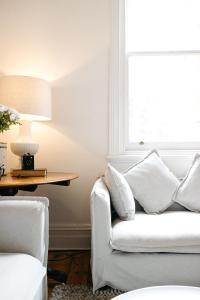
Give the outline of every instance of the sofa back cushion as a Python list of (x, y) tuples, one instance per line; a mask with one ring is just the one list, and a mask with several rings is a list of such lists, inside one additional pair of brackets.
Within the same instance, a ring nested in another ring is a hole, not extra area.
[(169, 208), (168, 207), (166, 211), (183, 211), (187, 210), (187, 209), (178, 203), (174, 202), (173, 202), (171, 206)]
[[(187, 210), (187, 209), (178, 203), (174, 202), (173, 201), (172, 205), (171, 205), (165, 210), (168, 211), (183, 211)], [(143, 208), (135, 198), (135, 211), (138, 212), (144, 212), (144, 209)], [(115, 215), (113, 211), (113, 214), (114, 218), (116, 217), (116, 213)], [(113, 209), (114, 211), (114, 208)]]

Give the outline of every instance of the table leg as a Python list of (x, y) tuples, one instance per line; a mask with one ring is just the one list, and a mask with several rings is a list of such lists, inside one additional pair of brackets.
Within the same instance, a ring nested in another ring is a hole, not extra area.
[(14, 196), (16, 195), (18, 191), (18, 187), (7, 187), (3, 188), (0, 188), (0, 195), (3, 196)]
[(49, 268), (47, 268), (47, 276), (50, 278), (62, 283), (66, 283), (67, 279), (67, 273), (63, 271), (53, 269)]

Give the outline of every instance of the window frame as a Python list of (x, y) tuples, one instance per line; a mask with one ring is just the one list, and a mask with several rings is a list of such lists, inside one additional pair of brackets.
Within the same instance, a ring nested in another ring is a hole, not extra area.
[[(137, 154), (135, 153), (142, 154), (142, 153), (152, 149), (161, 149), (162, 152), (167, 154), (171, 153), (182, 154), (188, 153), (190, 154), (200, 150), (200, 141), (195, 142), (159, 143), (146, 143), (142, 145), (137, 143), (128, 143), (128, 130), (129, 126), (128, 113), (128, 77), (127, 79), (128, 71), (128, 60), (125, 54), (125, 10), (126, 0), (112, 0), (112, 16), (111, 49), (110, 83), (109, 119), (109, 156), (115, 156)], [(173, 55), (180, 52), (183, 54), (200, 54), (200, 51), (154, 51), (152, 52)], [(143, 52), (131, 52), (135, 55), (141, 55)], [(146, 54), (151, 52), (145, 52)]]

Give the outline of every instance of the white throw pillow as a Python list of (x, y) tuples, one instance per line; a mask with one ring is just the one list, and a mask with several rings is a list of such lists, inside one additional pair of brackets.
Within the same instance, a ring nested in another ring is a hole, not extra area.
[(200, 211), (200, 155), (198, 154), (197, 154), (188, 173), (184, 179), (179, 186), (173, 198), (174, 201), (180, 204), (189, 210), (193, 211), (198, 212)]
[(124, 175), (130, 186), (132, 190), (134, 196), (147, 213), (158, 213), (163, 211), (167, 209), (172, 203), (172, 197), (174, 193), (179, 185), (179, 181), (175, 176), (168, 168), (161, 159), (156, 151), (154, 150), (146, 157), (140, 162), (128, 169)]
[(135, 203), (132, 192), (129, 186), (129, 185), (123, 175), (114, 168), (109, 164), (108, 165), (105, 174), (105, 182), (107, 187), (108, 187), (111, 197), (112, 204), (118, 215), (122, 220), (129, 220), (134, 219), (135, 213)]

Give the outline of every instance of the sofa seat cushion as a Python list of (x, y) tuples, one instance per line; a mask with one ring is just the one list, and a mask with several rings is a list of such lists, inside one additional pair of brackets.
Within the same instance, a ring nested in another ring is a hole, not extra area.
[(26, 254), (22, 254), (0, 253), (0, 299), (7, 300), (15, 299), (16, 300), (33, 300), (35, 295), (36, 294), (44, 276), (45, 276), (46, 270), (38, 259)]
[(161, 214), (148, 215), (143, 212), (137, 212), (134, 220), (128, 221), (123, 221), (116, 219), (113, 224), (111, 243), (112, 249), (127, 252), (159, 252), (192, 253), (200, 253), (200, 214), (198, 213), (186, 211), (167, 211)]

